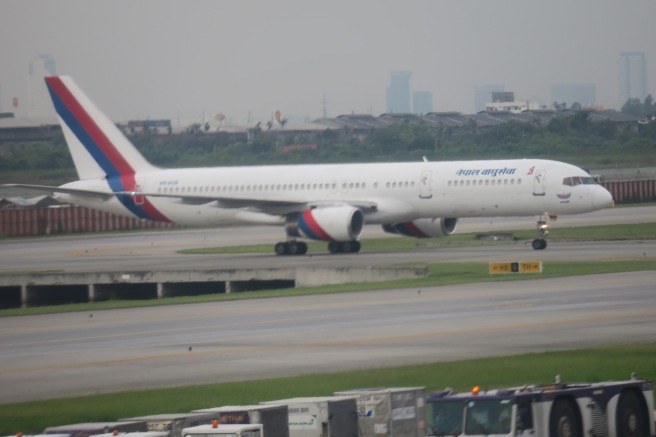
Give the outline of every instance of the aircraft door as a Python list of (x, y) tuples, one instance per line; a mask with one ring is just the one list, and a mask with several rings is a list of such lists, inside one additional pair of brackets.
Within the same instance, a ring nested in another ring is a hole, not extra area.
[(420, 190), (419, 197), (423, 199), (428, 199), (432, 198), (432, 191), (431, 187), (432, 179), (432, 170), (425, 170), (421, 172), (420, 181)]
[(541, 169), (534, 172), (533, 187), (533, 196), (545, 196), (546, 176), (546, 170)]

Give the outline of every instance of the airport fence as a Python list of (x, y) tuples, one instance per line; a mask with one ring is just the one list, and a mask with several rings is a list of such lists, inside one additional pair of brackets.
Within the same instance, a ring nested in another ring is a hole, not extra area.
[(163, 223), (125, 217), (84, 207), (67, 205), (54, 207), (0, 210), (0, 236), (7, 237), (33, 236), (71, 233), (94, 232), (162, 228), (173, 228), (178, 226), (170, 223)]
[(637, 180), (633, 181), (600, 182), (600, 184), (608, 190), (613, 196), (615, 203), (628, 203), (639, 202), (656, 201), (656, 180)]

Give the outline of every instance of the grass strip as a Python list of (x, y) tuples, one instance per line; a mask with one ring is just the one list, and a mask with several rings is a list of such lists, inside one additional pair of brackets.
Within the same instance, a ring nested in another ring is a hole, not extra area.
[(15, 404), (0, 405), (0, 435), (14, 435), (18, 432), (37, 433), (50, 426), (99, 421), (112, 421), (120, 418), (163, 413), (182, 413), (196, 409), (228, 405), (256, 404), (262, 401), (301, 396), (324, 396), (340, 390), (376, 387), (401, 387), (426, 386), (426, 393), (449, 386), (459, 391), (468, 390), (476, 384), (485, 389), (551, 382), (558, 373), (564, 381), (593, 382), (628, 379), (631, 372), (635, 371), (641, 377), (653, 380), (656, 376), (656, 343), (618, 345), (563, 351), (552, 351), (511, 356), (398, 367), (382, 367), (356, 371), (192, 386), (186, 387), (136, 391)]

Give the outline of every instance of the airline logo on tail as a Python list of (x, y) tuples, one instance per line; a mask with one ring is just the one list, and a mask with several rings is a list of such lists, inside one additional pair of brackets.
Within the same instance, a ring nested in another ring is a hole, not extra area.
[[(73, 83), (70, 87), (66, 82), (71, 78), (61, 77), (47, 77), (45, 80), (57, 113), (62, 120), (104, 172), (109, 185), (113, 192), (120, 193), (138, 191), (138, 185), (135, 178), (135, 169), (126, 158), (122, 152), (109, 138), (106, 129), (97, 122), (81, 102), (86, 100), (83, 95), (77, 96), (75, 95), (82, 92), (76, 89)], [(131, 212), (142, 219), (170, 222), (147, 198), (142, 197), (143, 202), (137, 205), (131, 195), (117, 194), (117, 199)], [(111, 124), (112, 128), (117, 128)], [(126, 138), (125, 143), (129, 143)]]

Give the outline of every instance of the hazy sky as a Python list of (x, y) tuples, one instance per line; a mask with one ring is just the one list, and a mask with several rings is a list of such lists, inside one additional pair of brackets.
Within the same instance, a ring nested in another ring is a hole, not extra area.
[(11, 97), (26, 98), (27, 64), (40, 53), (54, 56), (59, 74), (69, 74), (114, 121), (135, 118), (198, 118), (221, 111), (233, 120), (268, 120), (272, 111), (281, 110), (284, 116), (321, 117), (324, 93), (329, 117), (352, 112), (380, 114), (385, 111), (385, 90), (389, 85), (391, 71), (410, 70), (412, 91), (431, 91), (435, 111), (454, 110), (469, 113), (474, 111), (473, 86), (500, 83), (520, 98), (540, 99), (550, 104), (550, 85), (565, 83), (595, 83), (599, 105), (618, 107), (618, 53), (625, 51), (645, 51), (648, 63), (648, 90), (656, 95), (656, 0), (180, 0), (42, 0), (0, 0), (0, 94), (2, 110), (10, 110)]

